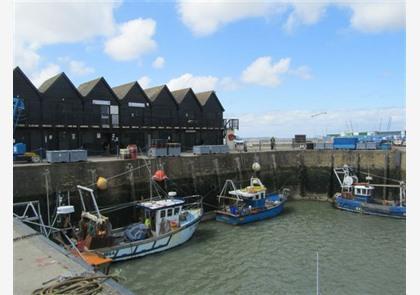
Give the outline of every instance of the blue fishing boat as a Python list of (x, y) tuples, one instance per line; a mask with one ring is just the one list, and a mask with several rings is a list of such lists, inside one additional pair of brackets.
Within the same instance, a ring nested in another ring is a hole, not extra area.
[[(335, 195), (333, 205), (337, 208), (342, 210), (364, 214), (406, 219), (406, 210), (405, 183), (399, 180), (399, 184), (371, 184), (369, 181), (373, 179), (369, 174), (366, 178), (367, 182), (359, 182), (357, 177), (351, 167), (344, 165), (344, 167), (333, 169), (341, 187), (341, 192)], [(374, 193), (375, 187), (399, 188), (399, 197), (392, 201), (384, 200), (380, 202), (374, 199)]]
[(266, 194), (266, 187), (261, 182), (259, 178), (252, 177), (250, 181), (250, 185), (242, 189), (237, 189), (232, 180), (226, 180), (221, 192), (217, 197), (219, 202), (220, 209), (216, 211), (216, 220), (234, 225), (245, 224), (274, 217), (282, 213), (287, 199), (285, 193), (281, 194), (276, 193), (270, 194)]

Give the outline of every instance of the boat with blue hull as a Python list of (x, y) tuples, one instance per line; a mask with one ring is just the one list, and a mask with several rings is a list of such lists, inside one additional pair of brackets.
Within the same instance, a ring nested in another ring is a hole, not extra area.
[(280, 215), (284, 209), (284, 204), (287, 199), (286, 195), (275, 193), (267, 195), (266, 192), (266, 188), (261, 182), (259, 178), (252, 177), (250, 181), (250, 185), (242, 189), (236, 189), (235, 185), (232, 180), (226, 180), (221, 193), (217, 196), (220, 209), (216, 211), (216, 220), (222, 222), (235, 225), (239, 225), (259, 221)]
[[(344, 167), (333, 169), (341, 187), (341, 192), (335, 194), (333, 206), (337, 208), (346, 211), (364, 214), (405, 219), (406, 217), (406, 206), (405, 183), (400, 180), (398, 185), (388, 184), (371, 184), (369, 181), (373, 179), (369, 174), (366, 178), (367, 182), (359, 182), (357, 177), (354, 172), (353, 168), (346, 165)], [(399, 196), (392, 201), (384, 200), (381, 202), (375, 200), (374, 195), (375, 187), (382, 187), (399, 189)]]

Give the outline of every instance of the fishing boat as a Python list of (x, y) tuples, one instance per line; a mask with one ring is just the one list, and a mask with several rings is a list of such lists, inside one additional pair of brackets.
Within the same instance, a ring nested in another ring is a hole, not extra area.
[[(347, 211), (360, 213), (364, 214), (406, 219), (406, 208), (405, 185), (404, 181), (398, 181), (398, 184), (373, 184), (369, 182), (373, 179), (369, 174), (366, 178), (367, 182), (359, 182), (358, 178), (355, 173), (353, 168), (345, 165), (341, 168), (334, 168), (334, 172), (341, 187), (341, 192), (335, 194), (333, 204), (336, 208)], [(395, 188), (399, 189), (399, 195), (396, 201), (390, 201), (384, 200), (380, 202), (374, 199), (374, 195), (375, 187)]]
[(230, 224), (237, 225), (249, 223), (274, 217), (282, 213), (287, 199), (286, 195), (277, 193), (269, 194), (266, 193), (267, 189), (262, 183), (260, 179), (255, 177), (251, 177), (249, 186), (238, 190), (232, 180), (226, 180), (221, 192), (217, 197), (220, 209), (216, 211), (216, 220)]
[[(196, 230), (203, 213), (201, 205), (201, 201), (186, 204), (185, 198), (176, 198), (175, 192), (170, 192), (166, 198), (157, 198), (145, 201), (133, 202), (129, 204), (134, 211), (134, 219), (139, 221), (113, 230), (109, 219), (102, 214), (97, 205), (93, 189), (81, 186), (77, 186), (81, 198), (81, 202), (83, 209), (79, 226), (77, 247), (81, 253), (92, 251), (99, 253), (105, 257), (112, 259), (113, 262), (130, 259), (167, 250), (182, 244), (189, 240)], [(84, 195), (90, 196), (91, 203), (95, 209), (91, 211), (86, 210)], [(198, 198), (200, 196), (190, 196)]]
[[(80, 258), (97, 270), (108, 272), (110, 263), (139, 257), (171, 249), (188, 241), (196, 230), (203, 214), (202, 199), (200, 195), (184, 196), (177, 196), (177, 192), (170, 192), (166, 193), (158, 182), (168, 178), (162, 170), (158, 170), (150, 180), (150, 197), (145, 200), (138, 200), (104, 208), (99, 208), (94, 188), (78, 185), (77, 190), (80, 197), (81, 215), (78, 226), (74, 226), (70, 221), (77, 219), (72, 216), (76, 212), (68, 194), (67, 199), (59, 195), (57, 199), (57, 204), (51, 224), (49, 214), (47, 224), (43, 223), (39, 202), (34, 201), (14, 204), (13, 217), (34, 226), (39, 226), (40, 233), (61, 245), (70, 253)], [(109, 218), (103, 214), (113, 214), (124, 220), (124, 226), (113, 229)], [(96, 187), (106, 189), (106, 179), (99, 176)], [(144, 166), (139, 166), (128, 171), (129, 173)]]

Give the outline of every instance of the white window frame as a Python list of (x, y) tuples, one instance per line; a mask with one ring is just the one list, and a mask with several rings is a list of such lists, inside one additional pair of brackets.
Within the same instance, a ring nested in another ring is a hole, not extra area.
[(111, 102), (107, 100), (92, 100), (92, 104), (99, 105), (111, 105)]
[(141, 108), (145, 108), (146, 107), (145, 103), (129, 102), (128, 101), (128, 106), (131, 107)]

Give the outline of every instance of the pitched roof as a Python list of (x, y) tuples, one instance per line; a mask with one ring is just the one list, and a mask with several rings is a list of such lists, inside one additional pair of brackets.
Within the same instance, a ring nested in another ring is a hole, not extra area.
[(39, 91), (42, 93), (45, 93), (59, 78), (63, 78), (68, 82), (70, 86), (77, 94), (81, 99), (82, 97), (82, 96), (79, 91), (68, 77), (64, 72), (63, 72), (54, 76), (47, 80), (39, 87)]
[(196, 93), (196, 96), (201, 105), (204, 106), (207, 102), (213, 92), (214, 91), (208, 91), (204, 92)]
[(191, 89), (192, 88), (184, 88), (186, 89), (182, 89), (176, 90), (171, 92), (178, 104), (182, 103), (187, 94)]
[(117, 96), (120, 100), (124, 99), (125, 97), (131, 89), (135, 86), (137, 82), (135, 81), (133, 82), (132, 82), (120, 85), (112, 88), (112, 89)]
[(30, 86), (39, 97), (39, 98), (43, 98), (42, 97), (39, 91), (30, 80), (22, 70), (17, 66), (16, 68), (15, 66), (14, 72), (17, 71), (15, 72), (19, 73)]
[(163, 89), (167, 86), (165, 85), (160, 85), (155, 87), (144, 89), (144, 91), (147, 95), (150, 101), (155, 101), (155, 100)]
[(201, 105), (204, 106), (206, 105), (210, 97), (211, 97), (213, 93), (216, 100), (216, 101), (219, 105), (222, 110), (225, 111), (216, 94), (215, 91), (211, 90), (213, 91), (209, 91), (198, 93), (196, 93), (196, 96)]
[(96, 86), (103, 77), (99, 77), (99, 78), (83, 83), (79, 85), (78, 89), (80, 93), (84, 96), (88, 95), (92, 89)]
[(38, 90), (43, 93), (50, 87), (51, 87), (58, 78), (64, 74), (63, 72), (60, 73), (50, 78), (43, 82), (41, 86), (38, 87)]
[(150, 101), (147, 95), (143, 89), (137, 81), (133, 81), (133, 82), (128, 83), (117, 86), (112, 88), (112, 89), (118, 98), (120, 100), (121, 100), (125, 99), (130, 90), (137, 86), (140, 91), (144, 96), (145, 100), (149, 102), (150, 104)]

